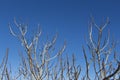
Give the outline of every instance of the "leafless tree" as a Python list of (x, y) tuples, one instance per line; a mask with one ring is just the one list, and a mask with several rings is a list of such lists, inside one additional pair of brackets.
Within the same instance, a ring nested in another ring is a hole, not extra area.
[[(109, 18), (108, 17), (106, 23), (100, 26), (98, 26), (95, 22), (93, 18), (92, 19), (90, 23), (89, 32), (89, 39), (87, 43), (91, 57), (87, 56), (86, 50), (83, 46), (83, 51), (86, 64), (86, 75), (81, 79), (86, 80), (108, 80), (112, 79), (116, 80), (116, 77), (117, 79), (119, 75), (120, 77), (120, 60), (119, 60), (115, 51), (115, 47), (116, 43), (114, 42), (113, 41), (110, 45), (109, 42), (110, 44), (110, 38), (109, 40), (110, 34), (109, 30), (108, 32), (108, 36), (107, 39), (103, 39), (105, 38), (102, 36), (106, 34), (103, 34), (103, 30), (105, 29), (109, 22)], [(93, 36), (93, 28), (96, 28), (98, 32), (98, 34), (96, 34), (98, 38), (97, 39), (97, 40), (93, 38), (96, 36)], [(91, 76), (90, 73), (94, 74), (96, 76), (93, 78), (89, 77)], [(89, 71), (92, 69), (92, 72)], [(110, 58), (111, 57), (113, 58)]]
[[(9, 28), (12, 35), (20, 40), (25, 49), (27, 56), (28, 57), (21, 56), (22, 60), (22, 63), (20, 67), (19, 72), (20, 76), (22, 74), (24, 79), (27, 80), (25, 79), (30, 80), (50, 80), (50, 74), (52, 74), (50, 68), (51, 70), (51, 64), (50, 60), (51, 61), (62, 54), (64, 52), (66, 45), (64, 44), (62, 48), (55, 54), (57, 55), (51, 56), (53, 51), (54, 51), (54, 47), (57, 37), (57, 36), (56, 34), (52, 41), (49, 41), (45, 43), (41, 51), (38, 51), (38, 44), (39, 38), (41, 34), (41, 31), (38, 27), (38, 30), (32, 39), (32, 42), (31, 40), (30, 45), (28, 42), (26, 38), (27, 29), (27, 25), (25, 24), (18, 23), (15, 19), (14, 21), (15, 25), (16, 25), (20, 32), (20, 34), (16, 34), (13, 30), (11, 26), (9, 24)], [(39, 25), (38, 26), (39, 28)]]
[[(34, 36), (30, 42), (28, 42), (27, 37), (26, 35), (28, 31), (27, 28), (29, 26), (23, 23), (22, 24), (15, 20), (14, 19), (14, 23), (17, 28), (19, 31), (19, 33), (17, 35), (15, 31), (14, 32), (12, 28), (9, 24), (9, 28), (12, 35), (17, 38), (21, 43), (25, 50), (25, 54), (23, 55), (22, 51), (21, 53), (20, 51), (21, 61), (19, 68), (17, 76), (11, 78), (7, 66), (6, 68), (7, 60), (7, 56), (3, 62), (5, 63), (3, 70), (1, 70), (2, 72), (1, 80), (4, 77), (9, 80), (18, 80), (18, 78), (21, 78), (23, 80), (80, 80), (80, 74), (82, 70), (80, 64), (76, 64), (75, 55), (73, 54), (71, 59), (67, 54), (66, 58), (65, 56), (62, 56), (64, 51), (66, 47), (66, 43), (65, 42), (63, 46), (58, 52), (54, 51), (57, 35), (55, 35), (51, 41), (46, 41), (46, 42), (41, 49), (39, 49), (38, 45), (39, 38), (41, 34), (41, 31), (39, 27), (38, 30)], [(95, 22), (93, 18), (91, 19), (89, 30), (89, 40), (86, 41), (88, 41), (87, 44), (89, 51), (90, 54), (88, 54), (88, 52), (84, 46), (82, 46), (86, 65), (86, 70), (85, 74), (81, 79), (82, 80), (108, 80), (112, 79), (117, 80), (117, 78), (120, 78), (120, 63), (119, 56), (115, 49), (116, 43), (114, 42), (110, 42), (110, 31), (108, 31), (108, 33), (107, 38), (104, 38), (104, 34), (103, 32), (109, 22), (109, 18), (107, 18), (107, 22), (100, 26), (98, 26)], [(95, 27), (98, 32), (97, 36), (97, 40), (93, 34), (93, 30)], [(91, 77), (91, 73), (95, 75), (94, 77)], [(56, 53), (53, 57), (52, 55), (54, 54), (51, 53), (55, 53), (56, 52)], [(2, 75), (6, 74), (5, 75), (5, 76)]]

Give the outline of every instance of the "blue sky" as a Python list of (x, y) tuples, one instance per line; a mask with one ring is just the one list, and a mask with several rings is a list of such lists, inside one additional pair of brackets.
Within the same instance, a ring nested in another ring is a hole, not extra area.
[[(95, 20), (98, 25), (104, 20), (108, 17), (110, 18), (110, 23), (108, 26), (112, 35), (114, 36), (115, 40), (120, 40), (120, 36), (119, 32), (120, 28), (120, 1), (118, 0), (0, 0), (0, 54), (1, 58), (4, 54), (7, 47), (8, 48), (10, 49), (9, 55), (10, 54), (9, 58), (11, 63), (12, 64), (16, 63), (15, 64), (19, 61), (18, 56), (18, 50), (22, 47), (20, 43), (15, 37), (11, 36), (11, 35), (8, 28), (8, 23), (10, 22), (12, 26), (13, 24), (13, 18), (15, 17), (17, 20), (22, 19), (22, 21), (28, 23), (30, 27), (31, 30), (37, 28), (37, 24), (40, 24), (41, 26), (42, 32), (41, 41), (45, 41), (43, 40), (48, 36), (46, 35), (51, 36), (48, 38), (52, 38), (52, 37), (56, 32), (59, 34), (56, 45), (57, 44), (60, 48), (66, 39), (67, 43), (66, 53), (69, 54), (75, 53), (75, 54), (81, 63), (82, 63), (83, 59), (81, 46), (84, 45), (85, 45), (84, 36), (87, 36), (88, 34), (88, 22), (90, 21), (90, 17), (91, 15), (94, 16)], [(15, 26), (13, 26), (14, 30), (16, 30)]]

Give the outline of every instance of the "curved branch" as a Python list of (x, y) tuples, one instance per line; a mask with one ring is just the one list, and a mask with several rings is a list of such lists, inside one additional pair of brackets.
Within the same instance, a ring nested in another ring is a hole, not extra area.
[(114, 72), (103, 79), (103, 80), (107, 80), (112, 77), (118, 73), (119, 70), (120, 72), (120, 63), (119, 63), (117, 68)]

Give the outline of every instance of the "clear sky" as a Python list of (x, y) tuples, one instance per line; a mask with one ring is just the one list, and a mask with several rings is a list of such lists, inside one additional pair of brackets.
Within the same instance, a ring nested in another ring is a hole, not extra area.
[[(9, 48), (10, 50), (9, 55), (10, 53), (9, 57), (11, 64), (15, 64), (19, 61), (18, 56), (18, 50), (22, 47), (20, 43), (15, 37), (11, 36), (10, 32), (8, 28), (8, 23), (10, 22), (12, 26), (13, 24), (13, 18), (15, 17), (17, 20), (22, 19), (22, 21), (27, 23), (31, 26), (30, 27), (31, 30), (36, 28), (38, 23), (41, 25), (42, 33), (42, 37), (40, 37), (44, 40), (45, 37), (50, 36), (49, 38), (50, 38), (57, 32), (59, 35), (57, 41), (57, 46), (58, 44), (60, 48), (66, 39), (67, 43), (66, 53), (70, 54), (75, 53), (75, 54), (81, 63), (83, 60), (81, 45), (85, 45), (84, 36), (87, 36), (88, 34), (88, 22), (90, 21), (90, 17), (91, 15), (94, 16), (95, 20), (98, 25), (104, 20), (108, 17), (110, 18), (110, 23), (108, 26), (112, 35), (114, 36), (115, 40), (120, 40), (120, 36), (119, 32), (120, 28), (120, 1), (118, 0), (0, 0), (0, 58), (4, 56), (6, 48)], [(15, 26), (14, 25), (13, 28), (15, 32), (16, 30)], [(29, 32), (32, 33), (32, 32), (33, 31)]]

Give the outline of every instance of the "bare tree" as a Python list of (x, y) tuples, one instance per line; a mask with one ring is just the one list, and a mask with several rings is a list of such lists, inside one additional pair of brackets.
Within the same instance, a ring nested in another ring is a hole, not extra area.
[[(26, 38), (27, 29), (27, 25), (25, 24), (18, 23), (15, 19), (14, 21), (15, 25), (16, 25), (20, 32), (20, 34), (16, 34), (13, 30), (9, 24), (9, 28), (12, 35), (20, 40), (25, 49), (27, 56), (27, 57), (22, 56), (22, 62), (21, 66), (19, 70), (19, 74), (22, 74), (24, 79), (27, 80), (25, 79), (32, 80), (50, 80), (51, 68), (50, 69), (51, 62), (49, 61), (51, 61), (62, 54), (64, 52), (66, 45), (64, 44), (62, 48), (55, 54), (57, 55), (51, 56), (52, 51), (53, 53), (55, 43), (57, 38), (57, 36), (56, 34), (52, 41), (49, 41), (45, 43), (41, 51), (38, 51), (38, 44), (39, 38), (41, 34), (41, 31), (38, 27), (38, 30), (32, 39), (32, 42), (31, 40), (30, 45), (28, 42)], [(38, 26), (39, 28), (39, 25)]]
[[(67, 55), (66, 57), (66, 61), (64, 58), (63, 60), (62, 54), (64, 51), (66, 47), (66, 43), (65, 42), (63, 46), (56, 54), (56, 55), (51, 57), (53, 50), (54, 52), (54, 47), (57, 37), (57, 35), (54, 36), (52, 40), (45, 43), (41, 51), (38, 51), (38, 44), (39, 38), (41, 34), (41, 30), (39, 28), (36, 34), (33, 38), (29, 45), (28, 42), (26, 38), (27, 29), (27, 25), (19, 23), (15, 20), (14, 21), (15, 25), (16, 25), (20, 32), (20, 34), (16, 34), (13, 30), (11, 26), (9, 24), (9, 28), (12, 35), (20, 40), (25, 49), (27, 56), (28, 57), (26, 57), (20, 53), (20, 54), (22, 61), (20, 65), (18, 77), (15, 78), (17, 78), (22, 76), (22, 79), (33, 80), (79, 80), (79, 76), (80, 76), (81, 69), (80, 65), (76, 65), (75, 62), (75, 57), (76, 56), (72, 55), (72, 60), (70, 61), (68, 57)], [(54, 59), (58, 61), (52, 61)]]
[[(108, 17), (106, 23), (102, 25), (99, 27), (95, 22), (93, 18), (92, 19), (90, 23), (89, 36), (89, 41), (87, 45), (88, 45), (89, 50), (91, 57), (87, 56), (87, 54), (85, 49), (83, 46), (83, 51), (86, 64), (86, 74), (83, 78), (83, 80), (107, 80), (112, 79), (116, 80), (117, 77), (120, 76), (120, 61), (118, 60), (116, 52), (112, 52), (115, 51), (115, 47), (116, 43), (114, 42), (113, 41), (110, 45), (109, 43), (110, 43), (109, 39), (110, 33), (108, 30), (108, 35), (107, 39), (104, 39), (103, 34), (104, 36), (103, 31), (105, 29), (109, 22), (109, 18)], [(96, 39), (98, 40), (94, 39), (93, 32), (93, 28), (96, 28), (98, 32), (98, 34), (96, 34), (98, 38)], [(93, 71), (92, 69), (93, 72), (91, 72), (92, 73), (96, 76), (93, 78), (90, 77), (90, 72), (91, 67), (93, 67)], [(111, 56), (115, 55), (114, 56), (114, 57)], [(117, 65), (117, 69), (116, 67)], [(113, 58), (110, 58), (111, 57)]]
[[(18, 78), (21, 78), (23, 80), (79, 80), (80, 78), (81, 68), (80, 64), (76, 64), (75, 56), (74, 53), (70, 59), (68, 55), (65, 57), (62, 56), (64, 51), (66, 47), (66, 43), (64, 43), (63, 47), (58, 51), (56, 52), (56, 51), (54, 52), (55, 45), (57, 37), (57, 35), (55, 35), (51, 41), (47, 41), (40, 50), (39, 48), (38, 45), (39, 38), (41, 34), (41, 31), (39, 27), (38, 30), (34, 36), (30, 42), (28, 42), (27, 37), (26, 35), (28, 31), (27, 28), (28, 27), (26, 24), (22, 23), (22, 24), (15, 20), (14, 19), (14, 23), (18, 30), (19, 30), (19, 34), (16, 34), (13, 30), (11, 26), (9, 24), (9, 27), (11, 34), (19, 40), (23, 46), (26, 54), (23, 55), (21, 51), (20, 53), (21, 59), (22, 60), (20, 66), (19, 65), (18, 75), (13, 78), (11, 78), (8, 70), (5, 64), (5, 66), (4, 66), (1, 79), (2, 80), (2, 77), (6, 77), (6, 79), (11, 80), (18, 80)], [(87, 43), (88, 49), (89, 49), (90, 57), (87, 53), (86, 48), (83, 47), (85, 46), (82, 46), (86, 65), (86, 71), (84, 76), (82, 76), (81, 80), (108, 80), (112, 79), (117, 80), (115, 79), (120, 78), (120, 62), (119, 57), (115, 49), (116, 43), (114, 42), (110, 42), (110, 34), (109, 30), (108, 33), (107, 38), (104, 38), (103, 33), (104, 29), (105, 29), (109, 22), (109, 18), (107, 18), (107, 20), (103, 25), (99, 26), (95, 23), (94, 19), (92, 18), (89, 29), (89, 39)], [(98, 32), (97, 36), (97, 40), (93, 34), (93, 30), (95, 27)], [(6, 64), (7, 58), (7, 56), (5, 60), (6, 61), (2, 61)], [(95, 75), (94, 77), (91, 77), (91, 73)], [(54, 54), (51, 53), (55, 53), (55, 52), (57, 53), (53, 56), (52, 55)], [(2, 75), (6, 74), (5, 75), (5, 76)]]

